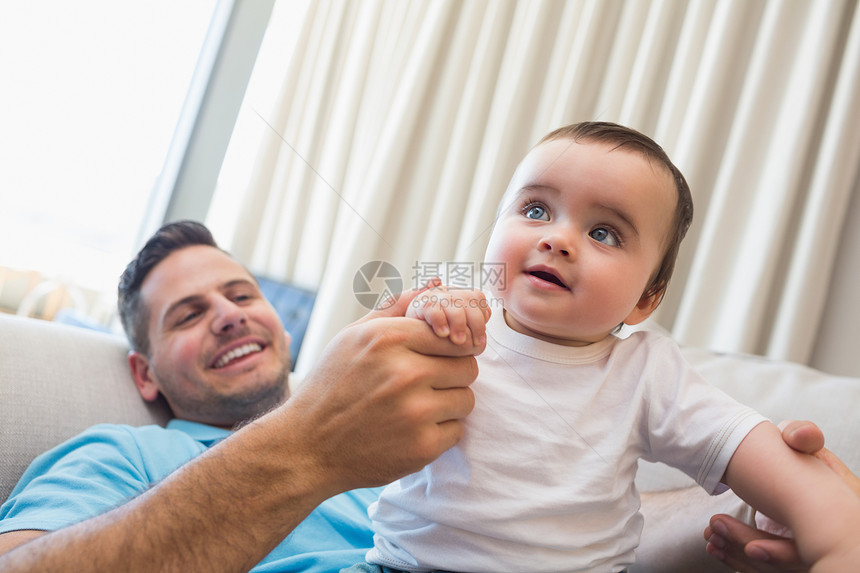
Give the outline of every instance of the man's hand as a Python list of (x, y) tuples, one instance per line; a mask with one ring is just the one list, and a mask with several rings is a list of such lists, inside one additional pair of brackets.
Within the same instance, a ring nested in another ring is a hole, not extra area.
[[(795, 544), (791, 539), (770, 533), (764, 530), (754, 528), (728, 515), (719, 514), (712, 517), (709, 525), (705, 531), (705, 538), (709, 541), (706, 549), (708, 553), (728, 566), (734, 571), (741, 573), (762, 573), (805, 572), (809, 569), (802, 564)], [(760, 547), (763, 542), (773, 544), (766, 550)]]
[(302, 459), (320, 491), (330, 495), (353, 488), (381, 485), (418, 470), (458, 442), (463, 433), (462, 419), (474, 408), (474, 397), (469, 387), (478, 373), (474, 356), (484, 350), (484, 343), (469, 339), (460, 344), (436, 335), (426, 322), (403, 318), (417, 291), (410, 291), (343, 330), (326, 348), (316, 369), (309, 374), (298, 390), (281, 409), (289, 422), (290, 444), (303, 444)]
[[(708, 553), (740, 573), (773, 573), (802, 571), (809, 571), (801, 562), (795, 543), (791, 539), (791, 532), (780, 524), (759, 513), (756, 519), (757, 528), (753, 528), (727, 515), (720, 514), (712, 517), (704, 533)], [(795, 450), (813, 455), (824, 461), (860, 498), (860, 478), (851, 472), (843, 462), (824, 447), (824, 435), (813, 422), (791, 421), (780, 424), (784, 441)]]

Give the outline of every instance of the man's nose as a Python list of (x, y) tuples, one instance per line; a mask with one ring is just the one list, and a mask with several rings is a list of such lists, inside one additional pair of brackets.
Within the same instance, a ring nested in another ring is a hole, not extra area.
[(220, 299), (213, 304), (213, 319), (211, 325), (211, 329), (214, 334), (221, 334), (229, 331), (242, 325), (246, 322), (246, 315), (244, 309), (230, 300), (226, 299)]

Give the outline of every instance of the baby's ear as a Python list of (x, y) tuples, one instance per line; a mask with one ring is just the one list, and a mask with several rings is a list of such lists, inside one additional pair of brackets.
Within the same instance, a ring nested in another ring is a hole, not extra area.
[(633, 310), (623, 322), (628, 325), (632, 326), (640, 323), (649, 317), (659, 305), (662, 300), (666, 288), (651, 288), (642, 296)]

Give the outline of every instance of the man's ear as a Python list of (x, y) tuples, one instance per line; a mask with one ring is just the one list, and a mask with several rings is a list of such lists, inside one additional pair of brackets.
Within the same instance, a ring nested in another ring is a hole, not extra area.
[(640, 299), (634, 309), (623, 322), (628, 325), (632, 326), (640, 323), (649, 317), (659, 305), (662, 300), (665, 289), (661, 288), (653, 291), (651, 294), (645, 293)]
[(136, 351), (130, 351), (128, 357), (131, 373), (141, 397), (146, 401), (151, 402), (155, 401), (159, 395), (159, 388), (153, 376), (147, 357)]

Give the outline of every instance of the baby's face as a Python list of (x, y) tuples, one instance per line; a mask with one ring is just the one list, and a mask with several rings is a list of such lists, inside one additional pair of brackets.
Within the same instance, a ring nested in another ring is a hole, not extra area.
[(642, 297), (663, 256), (678, 195), (669, 171), (636, 152), (613, 148), (608, 144), (563, 139), (545, 142), (532, 150), (520, 164), (507, 190), (484, 258), (487, 263), (504, 265), (506, 281), (489, 285), (494, 297), (502, 299), (507, 323), (516, 330), (552, 342), (571, 345), (587, 344), (604, 338), (620, 323), (636, 324), (649, 316), (656, 302)]

